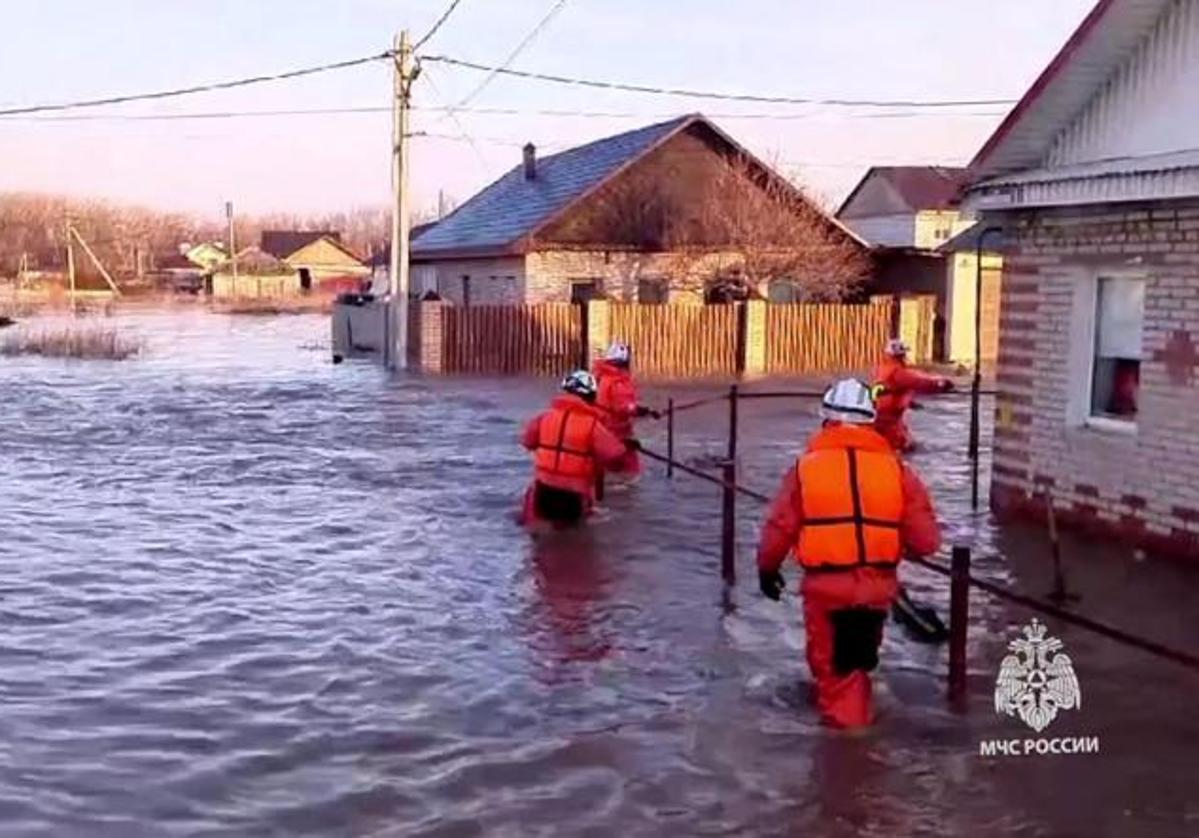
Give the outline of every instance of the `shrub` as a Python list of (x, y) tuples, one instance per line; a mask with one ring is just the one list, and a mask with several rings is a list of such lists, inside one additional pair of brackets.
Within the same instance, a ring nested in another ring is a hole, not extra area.
[(5, 335), (0, 341), (0, 355), (38, 355), (46, 357), (89, 359), (124, 360), (135, 356), (141, 352), (143, 345), (140, 340), (120, 335), (115, 329), (90, 326), (72, 326), (59, 328), (36, 330), (21, 330)]

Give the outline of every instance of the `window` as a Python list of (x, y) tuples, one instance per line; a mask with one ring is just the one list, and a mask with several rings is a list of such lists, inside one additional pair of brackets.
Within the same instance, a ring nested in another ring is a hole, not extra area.
[(470, 275), (462, 275), (461, 280), (462, 299), (461, 303), (463, 307), (469, 307), (471, 303), (471, 279)]
[(1096, 289), (1094, 337), (1090, 394), (1090, 417), (1133, 422), (1137, 414), (1143, 321), (1145, 283), (1141, 279), (1122, 277), (1099, 277)]
[(584, 304), (591, 300), (602, 296), (602, 281), (598, 279), (572, 279), (570, 282), (570, 303)]
[(798, 287), (790, 281), (786, 280), (772, 280), (768, 287), (768, 298), (771, 303), (794, 303), (801, 302), (801, 295)]
[(637, 301), (642, 304), (663, 304), (668, 302), (668, 288), (665, 280), (657, 278), (638, 279), (637, 296)]

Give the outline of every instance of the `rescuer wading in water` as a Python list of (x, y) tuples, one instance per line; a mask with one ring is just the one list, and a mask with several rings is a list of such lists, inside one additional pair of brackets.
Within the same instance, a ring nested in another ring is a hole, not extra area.
[(590, 373), (582, 370), (569, 374), (561, 384), (562, 394), (554, 398), (549, 409), (535, 417), (524, 427), (521, 444), (534, 454), (534, 481), (526, 493), (520, 520), (522, 524), (531, 525), (541, 522), (560, 527), (581, 523), (593, 510), (596, 476), (601, 466), (618, 461), (635, 442), (620, 440), (604, 426), (600, 412), (595, 405), (598, 384)]
[(927, 375), (907, 366), (908, 345), (900, 339), (890, 339), (887, 344), (883, 358), (876, 371), (874, 384), (872, 388), (877, 416), (874, 428), (898, 451), (908, 451), (914, 448), (915, 444), (904, 418), (906, 411), (912, 406), (915, 395), (949, 392), (954, 389), (953, 382), (948, 378)]
[(860, 381), (848, 379), (836, 383), (824, 393), (820, 410), (824, 423), (785, 477), (763, 527), (757, 556), (761, 592), (777, 602), (786, 586), (779, 567), (790, 552), (804, 570), (800, 588), (803, 604), (807, 659), (814, 681), (816, 704), (823, 720), (836, 727), (851, 728), (870, 725), (874, 717), (870, 673), (877, 665), (885, 618), (899, 591), (897, 567), (904, 554), (928, 555), (940, 548), (940, 532), (928, 492), (918, 476), (871, 425), (877, 417), (868, 387)]

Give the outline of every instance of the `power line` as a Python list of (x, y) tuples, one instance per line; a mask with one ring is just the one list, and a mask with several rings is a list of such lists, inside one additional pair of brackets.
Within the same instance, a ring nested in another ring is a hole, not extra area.
[(746, 94), (734, 94), (603, 81), (516, 70), (502, 66), (491, 66), (441, 55), (421, 56), (422, 61), (434, 62), (488, 73), (558, 84), (630, 92), (716, 100), (752, 102), (768, 104), (797, 104), (858, 107), (946, 108), (972, 106), (992, 106), (1013, 104), (1018, 100), (1012, 99), (934, 100), (859, 100), (854, 99), (765, 96)]
[(183, 88), (54, 104), (43, 104), (0, 110), (0, 117), (119, 104), (137, 101), (156, 100), (213, 91), (236, 88), (268, 82), (285, 80), (354, 67), (392, 58), (394, 53), (389, 50), (380, 54), (293, 70)]
[(487, 75), (478, 86), (459, 102), (457, 107), (461, 108), (468, 104), (487, 88), (498, 74), (507, 70), (511, 64), (538, 36), (543, 30), (562, 9), (568, 0), (558, 0), (501, 64)]
[[(343, 107), (186, 112), (163, 114), (80, 114), (49, 116), (6, 116), (7, 121), (62, 122), (114, 121), (119, 122), (203, 120), (301, 116), (372, 114), (390, 113), (392, 108), (385, 106), (347, 106)], [(820, 112), (787, 113), (777, 112), (722, 112), (704, 113), (708, 118), (726, 120), (799, 121), (833, 116), (838, 119), (868, 119), (1001, 117), (1006, 111), (993, 110), (985, 111), (931, 112), (916, 110), (896, 110), (855, 114)], [(552, 117), (657, 120), (677, 117), (679, 113), (620, 111), (601, 111), (491, 107), (414, 106), (412, 110), (429, 113), (447, 113), (451, 111), (464, 114)]]
[(414, 49), (419, 49), (434, 36), (453, 13), (462, 0), (451, 0), (449, 5), (442, 14), (424, 36), (419, 39), (414, 46)]

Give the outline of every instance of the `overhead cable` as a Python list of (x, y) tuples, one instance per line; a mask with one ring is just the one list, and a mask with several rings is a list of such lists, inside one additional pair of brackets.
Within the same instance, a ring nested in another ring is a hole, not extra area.
[(422, 61), (433, 62), (489, 73), (557, 84), (648, 94), (728, 101), (754, 102), (768, 104), (800, 104), (857, 107), (897, 107), (946, 108), (976, 106), (992, 106), (1013, 104), (1018, 100), (1001, 98), (957, 100), (896, 100), (767, 96), (751, 94), (736, 94), (605, 81), (518, 70), (502, 66), (493, 66), (442, 55), (420, 56)]

